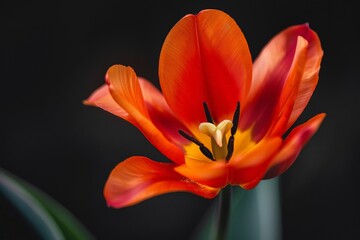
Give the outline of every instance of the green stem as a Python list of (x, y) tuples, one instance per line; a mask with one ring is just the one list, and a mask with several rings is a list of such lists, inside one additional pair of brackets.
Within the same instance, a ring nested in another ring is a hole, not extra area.
[(221, 191), (218, 203), (218, 226), (216, 240), (225, 240), (227, 232), (229, 219), (230, 215), (231, 202), (232, 192), (232, 188), (230, 185), (226, 187)]

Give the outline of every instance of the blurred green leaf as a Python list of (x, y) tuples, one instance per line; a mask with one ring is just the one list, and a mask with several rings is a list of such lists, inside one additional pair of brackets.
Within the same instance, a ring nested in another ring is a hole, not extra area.
[(34, 227), (41, 236), (45, 239), (63, 239), (86, 240), (90, 240), (95, 239), (89, 232), (69, 211), (49, 196), (35, 187), (10, 173), (0, 168), (0, 191), (23, 215)]

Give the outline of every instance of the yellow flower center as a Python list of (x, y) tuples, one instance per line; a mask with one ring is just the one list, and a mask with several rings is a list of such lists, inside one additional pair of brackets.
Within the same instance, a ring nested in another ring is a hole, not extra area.
[[(238, 122), (239, 122), (240, 107), (240, 103), (238, 101), (236, 108), (233, 118), (233, 121), (228, 120), (224, 120), (217, 125), (215, 125), (212, 117), (206, 103), (203, 103), (207, 122), (200, 123), (199, 128), (200, 132), (210, 137), (211, 139), (211, 151), (200, 141), (196, 138), (188, 134), (181, 130), (179, 130), (179, 134), (183, 136), (186, 139), (192, 142), (199, 147), (200, 152), (209, 159), (214, 161), (219, 159), (228, 160), (232, 157), (234, 150), (234, 136), (237, 131)], [(226, 134), (230, 132), (228, 140), (226, 138)]]

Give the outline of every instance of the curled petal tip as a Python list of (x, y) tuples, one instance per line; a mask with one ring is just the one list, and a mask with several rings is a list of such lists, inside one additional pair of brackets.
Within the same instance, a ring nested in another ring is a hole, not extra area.
[(83, 100), (82, 103), (83, 105), (90, 106), (94, 106), (94, 104), (88, 100)]

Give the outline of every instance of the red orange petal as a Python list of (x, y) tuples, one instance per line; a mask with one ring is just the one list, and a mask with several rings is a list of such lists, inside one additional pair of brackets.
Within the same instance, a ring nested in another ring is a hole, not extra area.
[(185, 178), (174, 171), (174, 164), (156, 162), (144, 157), (134, 156), (122, 162), (115, 167), (111, 173), (106, 183), (104, 190), (104, 196), (109, 206), (116, 208), (118, 208), (130, 206), (152, 197), (167, 193), (182, 191), (189, 192), (207, 198), (214, 198), (220, 190), (201, 185)]
[[(158, 128), (169, 141), (182, 145), (184, 143), (185, 139), (181, 137), (178, 133), (178, 129), (186, 130), (186, 127), (173, 115), (171, 110), (168, 106), (163, 96), (159, 90), (148, 81), (142, 78), (138, 78), (146, 107), (150, 117), (155, 126)], [(89, 98), (84, 101), (84, 104), (99, 107), (106, 111), (111, 113), (128, 121), (139, 128), (136, 121), (115, 101), (111, 95), (107, 84), (104, 84), (92, 93)]]
[(135, 122), (133, 118), (122, 108), (115, 101), (112, 97), (109, 91), (108, 86), (107, 84), (104, 84), (93, 92), (89, 97), (89, 98), (84, 101), (84, 104), (101, 108), (104, 110), (109, 112), (130, 122), (134, 124)]
[[(291, 71), (292, 67), (296, 69), (302, 70), (301, 65), (298, 69), (295, 64), (301, 63), (304, 61), (297, 61), (297, 58), (304, 58), (303, 49), (306, 47), (303, 39), (294, 34), (285, 31), (275, 36), (264, 48), (254, 63), (253, 74), (253, 80), (249, 96), (249, 98), (245, 104), (241, 119), (240, 120), (240, 128), (245, 129), (253, 127), (253, 139), (258, 142), (268, 131), (274, 119), (278, 116), (277, 112), (281, 94), (284, 85)], [(293, 87), (297, 87), (296, 83)]]
[[(164, 134), (161, 130), (165, 130), (166, 126), (160, 130), (153, 121), (151, 117), (155, 115), (149, 116), (152, 113), (147, 110), (152, 107), (151, 111), (162, 105), (162, 104), (149, 106), (149, 102), (144, 102), (144, 98), (140, 84), (136, 75), (132, 68), (119, 65), (114, 65), (107, 71), (107, 80), (110, 92), (113, 98), (120, 106), (125, 111), (133, 118), (136, 123), (135, 124), (143, 133), (148, 140), (167, 157), (173, 161), (179, 163), (184, 163), (184, 155), (183, 150), (174, 143), (164, 136)], [(155, 92), (147, 86), (143, 90), (152, 91), (150, 94), (144, 94), (147, 96)], [(152, 102), (157, 102), (152, 98)], [(162, 124), (170, 124), (165, 122)], [(168, 109), (162, 109), (165, 111)]]
[(307, 58), (302, 78), (300, 82), (297, 94), (291, 114), (287, 125), (287, 129), (292, 126), (292, 125), (303, 111), (310, 99), (318, 82), (321, 60), (322, 60), (323, 52), (320, 41), (318, 35), (314, 31), (310, 29), (308, 25), (304, 25), (293, 28), (293, 31), (298, 32), (298, 34), (304, 37), (308, 42)]
[(178, 132), (179, 130), (188, 131), (186, 126), (175, 116), (165, 100), (165, 99), (161, 92), (151, 83), (145, 79), (139, 78), (140, 85), (143, 95), (146, 107), (152, 122), (153, 122), (160, 132), (162, 132), (165, 137), (171, 141), (179, 145), (183, 145), (186, 141)]
[(300, 84), (304, 71), (305, 63), (306, 65), (308, 42), (304, 38), (299, 36), (295, 54), (293, 62), (287, 78), (280, 95), (275, 112), (272, 124), (269, 134), (277, 136), (282, 136), (287, 129), (287, 125), (296, 99)]
[(256, 145), (246, 152), (230, 160), (231, 169), (232, 169), (230, 182), (233, 184), (240, 185), (245, 188), (249, 189), (256, 186), (256, 185), (262, 178), (266, 172), (271, 161), (279, 149), (282, 143), (282, 139), (278, 137), (273, 138), (266, 138), (261, 141)]
[(251, 85), (252, 64), (251, 57), (246, 40), (238, 26), (232, 18), (223, 12), (218, 10), (207, 10), (201, 12), (197, 15), (187, 15), (177, 23), (169, 33), (165, 41), (160, 55), (159, 70), (160, 83), (165, 97), (170, 106), (178, 116), (188, 123), (197, 125), (201, 122), (205, 122), (205, 116), (202, 103), (206, 101), (216, 123), (231, 118), (236, 107), (238, 101), (245, 98)]
[(301, 150), (304, 146), (310, 139), (315, 133), (321, 124), (326, 115), (323, 113), (317, 115), (309, 120), (305, 123), (293, 129), (285, 140), (283, 145), (281, 149), (273, 159), (270, 166), (268, 172), (267, 170), (266, 178), (272, 178), (277, 176), (281, 174), (287, 170), (291, 166), (298, 156)]
[(205, 185), (215, 188), (221, 188), (225, 187), (228, 183), (228, 175), (229, 171), (228, 168), (228, 164), (224, 161), (216, 160), (218, 161), (204, 162), (195, 166), (188, 167), (185, 163), (175, 168), (175, 171), (188, 178)]
[(272, 130), (272, 134), (278, 134), (282, 135), (294, 122), (302, 112), (306, 106), (317, 84), (320, 64), (323, 54), (319, 38), (315, 32), (309, 28), (308, 24), (299, 25), (291, 27), (285, 30), (283, 34), (293, 35), (297, 35), (302, 38), (307, 42), (306, 53), (293, 64), (292, 69), (282, 91), (278, 108), (278, 119), (275, 120), (276, 124)]

